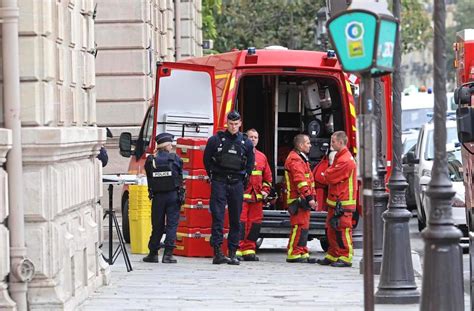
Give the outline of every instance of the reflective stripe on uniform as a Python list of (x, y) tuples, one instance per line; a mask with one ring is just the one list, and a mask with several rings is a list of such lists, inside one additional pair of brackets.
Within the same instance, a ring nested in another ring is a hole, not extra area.
[(333, 262), (337, 261), (338, 258), (333, 256), (328, 253), (325, 255), (325, 258)]
[(241, 251), (242, 256), (254, 254), (256, 254), (255, 250), (243, 250), (245, 251)]
[(308, 174), (307, 172), (305, 175), (305, 178), (309, 178), (310, 176), (309, 172)]
[(271, 184), (265, 181), (264, 180), (263, 184), (269, 187), (271, 187)]
[(296, 235), (298, 231), (298, 225), (295, 225), (292, 231), (292, 232), (289, 245), (290, 246), (288, 250), (288, 254), (287, 258), (290, 259), (300, 258), (302, 254), (292, 255), (294, 243), (295, 241)]
[[(243, 197), (245, 199), (251, 199), (253, 198), (252, 194), (244, 194)], [(256, 198), (259, 199), (263, 199), (263, 195), (260, 194), (256, 194)]]
[(296, 198), (293, 198), (293, 199), (289, 197), (291, 193), (291, 186), (290, 182), (289, 175), (288, 171), (285, 170), (285, 177), (287, 192), (288, 196), (287, 200), (287, 204), (291, 204), (292, 202), (296, 200)]
[(305, 181), (301, 182), (296, 186), (299, 188), (301, 188), (308, 185), (309, 184)]
[(263, 172), (258, 170), (255, 170), (251, 172), (251, 175), (260, 175), (261, 176)]
[(346, 257), (347, 256), (340, 256), (339, 259), (347, 263), (352, 263), (353, 252), (353, 248), (352, 241), (350, 233), (350, 228), (346, 228), (345, 231), (346, 242), (349, 249), (348, 250), (348, 254), (350, 254)]
[[(356, 205), (356, 201), (353, 197), (353, 172), (355, 171), (352, 171), (350, 176), (349, 179), (349, 198), (348, 200), (340, 201), (342, 206)], [(326, 202), (327, 204), (334, 207), (336, 206), (336, 202), (331, 200), (328, 198), (327, 197)]]
[(239, 250), (236, 251), (236, 256), (241, 257), (242, 256), (242, 252)]

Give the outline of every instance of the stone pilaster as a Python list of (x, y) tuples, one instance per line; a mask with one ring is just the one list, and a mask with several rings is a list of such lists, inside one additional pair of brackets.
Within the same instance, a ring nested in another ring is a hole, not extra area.
[(10, 270), (10, 255), (9, 232), (8, 228), (6, 226), (6, 220), (9, 214), (8, 199), (8, 177), (6, 172), (3, 167), (6, 160), (6, 155), (11, 146), (11, 131), (9, 130), (0, 128), (0, 310), (15, 310), (15, 304), (10, 297), (7, 290), (7, 285), (6, 278)]
[(25, 223), (25, 234), (28, 256), (34, 262), (36, 271), (34, 278), (28, 285), (28, 302), (30, 310), (54, 310), (73, 309), (109, 278), (108, 266), (104, 265), (98, 249), (99, 244), (102, 209), (97, 203), (101, 194), (101, 168), (96, 156), (100, 147), (105, 141), (105, 131), (96, 127), (95, 65), (94, 0), (19, 0), (20, 14), (20, 56), (23, 168)]
[(32, 310), (54, 310), (73, 309), (84, 300), (107, 279), (107, 267), (102, 264), (103, 259), (99, 255), (99, 234), (102, 218), (102, 208), (97, 204), (101, 191), (101, 165), (96, 156), (101, 143), (105, 141), (105, 130), (92, 127), (35, 127), (22, 129), (23, 140), (24, 200), (26, 224), (26, 237), (28, 256), (35, 264), (36, 273), (33, 281), (29, 283), (28, 293), (29, 305)]

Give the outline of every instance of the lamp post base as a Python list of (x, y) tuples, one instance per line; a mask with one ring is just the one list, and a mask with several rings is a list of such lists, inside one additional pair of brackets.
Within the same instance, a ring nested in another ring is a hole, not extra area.
[(415, 304), (419, 303), (420, 295), (419, 291), (415, 288), (409, 288), (405, 289), (387, 289), (389, 290), (379, 289), (375, 296), (375, 304)]

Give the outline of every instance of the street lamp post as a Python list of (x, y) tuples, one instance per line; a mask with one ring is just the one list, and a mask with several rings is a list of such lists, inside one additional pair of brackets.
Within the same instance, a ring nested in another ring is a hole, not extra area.
[(385, 182), (386, 168), (384, 163), (384, 159), (382, 151), (383, 136), (382, 121), (383, 116), (382, 109), (382, 104), (383, 100), (382, 95), (382, 81), (378, 77), (374, 84), (374, 113), (376, 117), (376, 131), (377, 135), (376, 144), (376, 166), (377, 176), (373, 182), (374, 206), (374, 233), (373, 237), (374, 259), (374, 274), (380, 274), (383, 255), (383, 242), (384, 228), (382, 216), (387, 207), (388, 199), (389, 195), (386, 191)]
[[(399, 35), (395, 46), (393, 81), (393, 94), (392, 99), (393, 117), (392, 144), (393, 142), (392, 155), (393, 162), (391, 176), (388, 184), (389, 192), (389, 201), (388, 208), (383, 214), (384, 222), (383, 259), (381, 269), (381, 274), (378, 289), (375, 295), (375, 299), (376, 303), (399, 304), (404, 304), (415, 303), (419, 301), (419, 293), (415, 282), (410, 243), (409, 227), (408, 223), (412, 215), (407, 209), (406, 203), (405, 192), (407, 185), (406, 180), (402, 173), (402, 166), (401, 159), (402, 153), (401, 130), (401, 101), (402, 85), (400, 69), (401, 61), (401, 40)], [(393, 0), (393, 13), (396, 18), (400, 18), (400, 11), (401, 7), (400, 0)]]
[[(374, 82), (374, 115), (376, 132), (376, 175), (372, 182), (373, 186), (373, 252), (373, 273), (379, 275), (381, 270), (382, 258), (383, 234), (383, 224), (382, 215), (387, 207), (388, 197), (385, 186), (385, 180), (386, 170), (382, 150), (382, 134), (383, 136), (382, 121), (383, 116), (382, 107), (383, 100), (382, 95), (382, 88), (383, 84), (380, 78), (376, 78)], [(359, 264), (359, 270), (361, 274), (363, 274), (365, 265), (363, 258)]]
[(332, 17), (328, 22), (327, 26), (331, 42), (335, 49), (339, 60), (344, 71), (360, 74), (361, 78), (361, 89), (360, 113), (358, 117), (359, 169), (362, 187), (359, 191), (363, 199), (364, 226), (363, 230), (364, 238), (364, 300), (365, 310), (369, 311), (374, 309), (373, 258), (373, 177), (377, 175), (376, 168), (374, 145), (375, 126), (373, 115), (374, 106), (373, 97), (373, 77), (389, 74), (393, 69), (393, 53), (398, 31), (398, 22), (388, 10), (386, 1), (374, 1), (354, 0), (348, 9)]
[(434, 26), (433, 58), (434, 62), (434, 96), (435, 100), (434, 111), (434, 140), (435, 154), (431, 179), (427, 191), (430, 207), (427, 227), (422, 233), (425, 243), (425, 251), (423, 272), (421, 306), (419, 310), (464, 310), (464, 298), (462, 260), (462, 254), (459, 243), (462, 233), (453, 225), (451, 201), (455, 193), (449, 177), (446, 148), (447, 135), (446, 124), (446, 72), (445, 37), (446, 33), (445, 28), (446, 10), (444, 0), (435, 0), (433, 16)]

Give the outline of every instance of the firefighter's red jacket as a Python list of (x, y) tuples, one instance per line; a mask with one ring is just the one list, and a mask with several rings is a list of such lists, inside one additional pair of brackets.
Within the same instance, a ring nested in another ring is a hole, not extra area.
[(250, 177), (248, 185), (244, 193), (244, 200), (250, 202), (255, 202), (263, 200), (263, 195), (260, 193), (263, 191), (269, 194), (271, 189), (272, 181), (272, 175), (271, 170), (266, 157), (264, 154), (256, 149), (255, 149), (255, 164)]
[(334, 208), (337, 200), (340, 200), (344, 209), (355, 210), (356, 206), (357, 180), (356, 164), (354, 159), (349, 150), (345, 147), (336, 154), (333, 164), (326, 169), (323, 174), (324, 179), (328, 187), (328, 197), (325, 203)]
[(316, 196), (318, 204), (317, 211), (327, 211), (328, 207), (326, 202), (327, 198), (327, 191), (328, 187), (322, 173), (329, 167), (329, 161), (327, 156), (324, 156), (319, 163), (315, 166), (313, 170), (313, 174), (315, 182), (315, 188)]
[(311, 199), (315, 199), (314, 180), (310, 167), (308, 160), (304, 155), (300, 154), (293, 150), (289, 154), (285, 162), (284, 169), (285, 167), (285, 181), (287, 188), (287, 204), (291, 203), (299, 197), (303, 199), (308, 198), (306, 197), (311, 196), (310, 200)]

